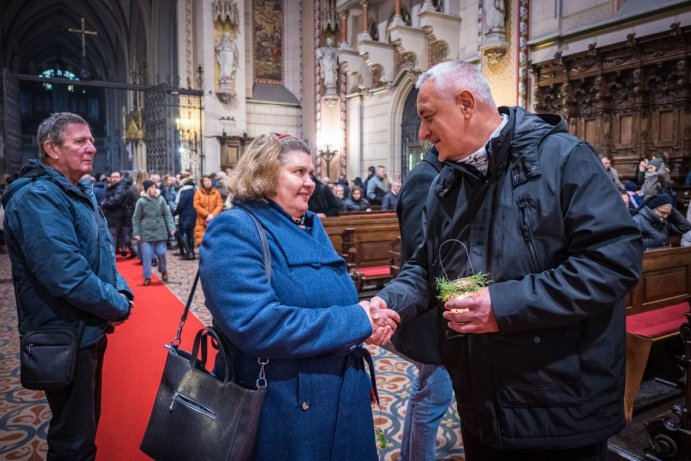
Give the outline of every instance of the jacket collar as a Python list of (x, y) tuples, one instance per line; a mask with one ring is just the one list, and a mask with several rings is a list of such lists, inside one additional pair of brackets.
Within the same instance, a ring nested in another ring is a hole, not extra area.
[(489, 165), (487, 178), (473, 166), (458, 162), (445, 162), (443, 170), (435, 187), (435, 194), (440, 197), (445, 196), (462, 176), (482, 181), (492, 178), (498, 178), (510, 163), (511, 184), (515, 187), (541, 174), (538, 159), (538, 147), (546, 135), (557, 132), (566, 132), (566, 123), (560, 116), (549, 114), (532, 114), (519, 107), (507, 107), (503, 106), (499, 108), (499, 113), (508, 115), (508, 121), (498, 135), (490, 139), (485, 147), (489, 157)]
[(93, 197), (93, 186), (89, 180), (80, 180), (77, 185), (72, 184), (65, 176), (53, 168), (35, 159), (31, 159), (20, 170), (20, 178), (12, 182), (3, 197), (3, 204), (6, 206), (13, 194), (23, 186), (32, 181), (41, 179), (42, 178), (51, 180), (55, 184), (67, 193), (71, 193), (89, 201), (93, 205), (95, 202), (89, 197)]
[[(562, 117), (552, 114), (532, 114), (519, 107), (500, 107), (499, 112), (509, 114), (509, 122), (502, 133), (503, 137), (502, 143), (498, 150), (501, 160), (511, 160), (511, 180), (514, 187), (527, 181), (534, 177), (541, 175), (538, 158), (538, 152), (540, 144), (547, 135), (559, 132), (567, 132), (566, 122)], [(502, 157), (506, 155), (506, 159)]]
[(311, 223), (311, 230), (302, 229), (292, 222), (291, 218), (278, 204), (261, 201), (245, 201), (237, 198), (233, 200), (233, 205), (243, 207), (256, 217), (268, 234), (272, 236), (275, 243), (284, 256), (289, 265), (305, 265), (310, 264), (314, 265), (344, 263), (343, 259), (339, 256), (331, 244), (327, 234), (317, 216), (309, 210), (306, 214), (306, 221)]

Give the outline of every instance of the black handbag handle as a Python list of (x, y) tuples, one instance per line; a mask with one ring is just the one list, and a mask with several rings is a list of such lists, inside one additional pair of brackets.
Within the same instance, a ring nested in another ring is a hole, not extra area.
[(218, 344), (218, 351), (223, 355), (225, 366), (225, 371), (224, 384), (226, 384), (234, 378), (232, 373), (235, 367), (231, 367), (230, 355), (226, 348), (225, 344), (221, 340), (217, 332), (211, 327), (207, 326), (197, 332), (194, 341), (190, 359), (190, 365), (192, 369), (197, 368), (198, 360), (198, 354), (201, 347), (202, 353), (201, 367), (205, 368), (207, 359), (206, 350), (207, 338), (212, 337)]
[[(257, 229), (262, 246), (263, 254), (263, 261), (265, 270), (265, 274), (270, 285), (271, 282), (271, 259), (268, 244), (265, 233), (262, 226), (252, 213), (240, 206), (234, 207), (241, 210), (248, 214), (254, 222)], [(182, 330), (186, 321), (191, 305), (200, 277), (200, 273), (198, 268), (195, 277), (180, 322), (178, 329), (175, 336), (167, 347), (178, 347), (181, 341)]]
[[(204, 344), (202, 347), (202, 366), (206, 366), (207, 355), (206, 340), (206, 335), (210, 334), (218, 343), (218, 350), (224, 354), (226, 369), (225, 382), (232, 378), (230, 370), (235, 368), (230, 366), (232, 355), (226, 348), (224, 343), (213, 328), (209, 327), (205, 327), (197, 332), (195, 339), (192, 353), (192, 357), (190, 362), (193, 368), (197, 366), (197, 355), (202, 339), (201, 335), (204, 335)], [(244, 207), (236, 206), (239, 209), (248, 214), (253, 221), (257, 229), (262, 246), (265, 275), (270, 285), (271, 282), (271, 260), (269, 248), (264, 229), (254, 215)], [(180, 344), (182, 331), (188, 315), (196, 288), (200, 278), (200, 272), (198, 267), (180, 322), (176, 335), (166, 347), (178, 348)], [(260, 366), (259, 374), (256, 384), (258, 388), (267, 388), (267, 381), (265, 371), (265, 367), (269, 362), (269, 358), (260, 358), (257, 359)]]

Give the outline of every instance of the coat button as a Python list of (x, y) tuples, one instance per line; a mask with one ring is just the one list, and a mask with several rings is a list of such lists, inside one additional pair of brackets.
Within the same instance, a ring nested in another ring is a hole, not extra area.
[(301, 407), (303, 411), (307, 411), (308, 410), (310, 406), (307, 402), (303, 402), (302, 406)]
[(533, 341), (535, 342), (533, 343), (539, 344), (541, 342), (541, 338), (538, 336), (534, 336)]

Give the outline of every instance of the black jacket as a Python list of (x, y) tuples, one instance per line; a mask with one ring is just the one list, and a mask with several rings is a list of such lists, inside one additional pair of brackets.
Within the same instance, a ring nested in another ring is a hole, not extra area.
[[(412, 256), (415, 250), (423, 242), (423, 234), (426, 221), (424, 214), (424, 205), (433, 180), (442, 169), (442, 165), (439, 161), (436, 149), (432, 148), (426, 153), (422, 162), (416, 166), (406, 178), (400, 191), (397, 209), (401, 238), (401, 266)], [(438, 331), (436, 327), (436, 309), (433, 308), (418, 317), (400, 325), (392, 339), (397, 351), (419, 362), (434, 364), (442, 364), (438, 349)]]
[[(488, 144), (489, 164), (488, 178), (471, 166), (449, 161), (433, 184), (427, 203), (427, 238), (395, 279), (379, 295), (406, 319), (428, 309), (428, 298), (434, 278), (446, 274), (451, 279), (481, 271), (488, 272), (493, 283), (489, 289), (499, 333), (469, 334), (456, 339), (440, 339), (440, 353), (454, 384), (459, 413), (465, 427), (485, 443), (507, 449), (551, 448), (573, 448), (603, 441), (624, 427), (623, 401), (625, 368), (625, 294), (639, 279), (643, 251), (640, 235), (592, 147), (567, 133), (565, 121), (555, 115), (533, 115), (520, 108), (500, 108), (510, 119), (499, 135)], [(439, 314), (439, 327), (446, 330), (446, 323)]]
[(195, 188), (193, 184), (186, 184), (179, 190), (179, 199), (176, 207), (172, 214), (175, 216), (180, 216), (179, 221), (179, 229), (192, 229), (195, 227), (197, 215), (193, 203), (195, 191)]
[(309, 210), (315, 213), (322, 213), (326, 216), (338, 216), (341, 205), (341, 203), (331, 190), (328, 185), (322, 183), (315, 179), (315, 189), (312, 195), (309, 199), (308, 204)]
[(633, 218), (642, 236), (645, 248), (657, 248), (669, 245), (669, 234), (683, 234), (691, 229), (691, 225), (685, 218), (676, 208), (672, 208), (672, 211), (668, 219), (664, 220), (659, 219), (649, 207), (645, 204)]
[(101, 207), (108, 223), (109, 227), (116, 227), (125, 225), (127, 220), (127, 206), (126, 202), (127, 190), (127, 185), (124, 179), (115, 184), (106, 186), (105, 198), (101, 204)]

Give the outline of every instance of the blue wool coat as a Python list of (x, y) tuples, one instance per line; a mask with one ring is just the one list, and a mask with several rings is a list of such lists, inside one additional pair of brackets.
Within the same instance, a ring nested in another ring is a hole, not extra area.
[[(321, 223), (315, 214), (308, 212), (306, 221), (311, 221), (312, 229), (303, 230), (275, 203), (234, 201), (235, 208), (218, 215), (208, 226), (200, 250), (201, 279), (207, 305), (213, 316), (214, 325), (235, 345), (236, 374), (243, 383), (254, 385), (259, 373), (257, 357), (270, 358), (266, 371), (268, 389), (262, 412), (255, 454), (256, 460), (377, 460), (370, 399), (371, 379), (366, 370), (362, 341), (372, 333), (366, 314), (358, 304), (358, 297), (343, 260), (334, 250)], [(250, 216), (236, 206), (242, 206), (257, 218), (265, 230), (270, 250), (272, 273), (271, 283), (266, 279), (261, 242), (255, 225)]]

